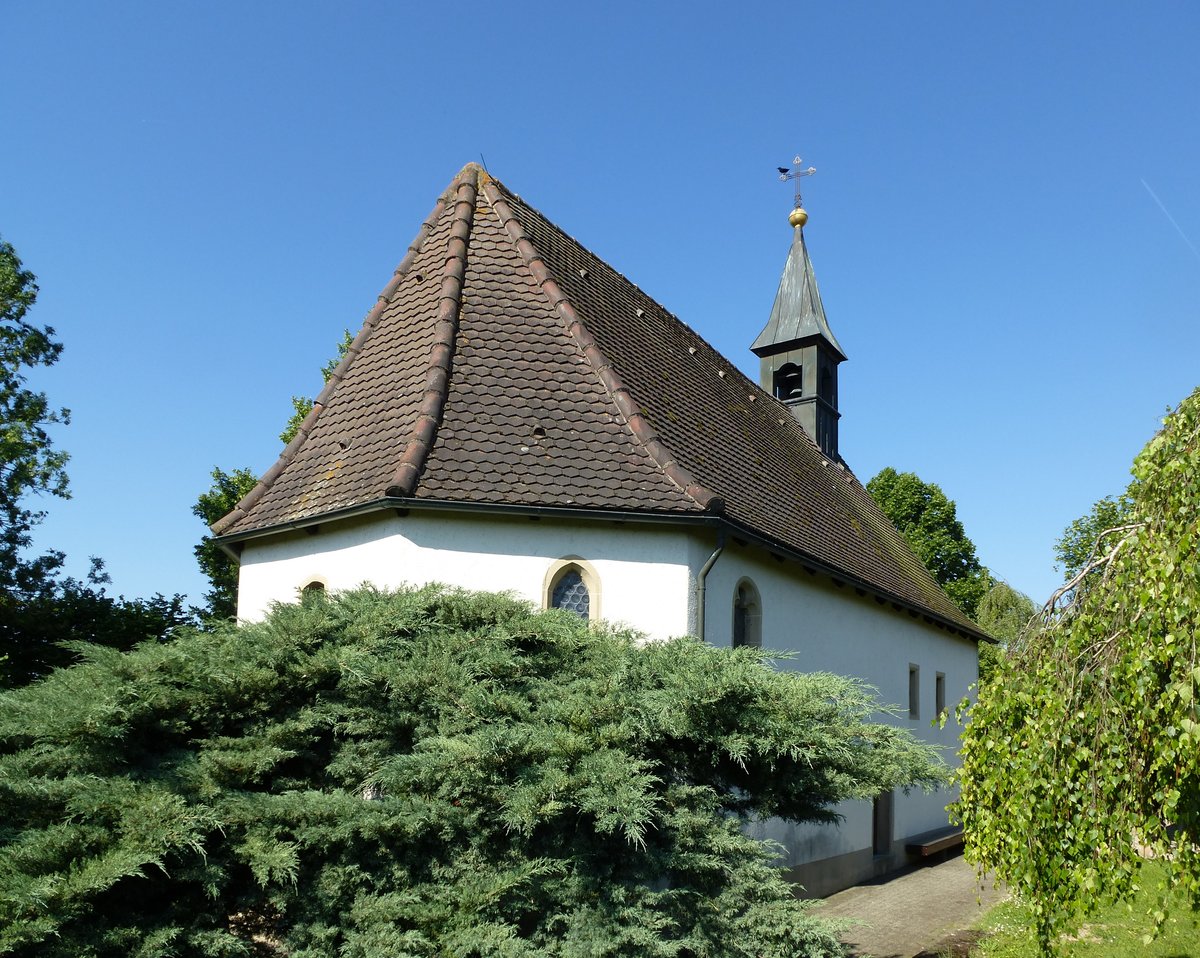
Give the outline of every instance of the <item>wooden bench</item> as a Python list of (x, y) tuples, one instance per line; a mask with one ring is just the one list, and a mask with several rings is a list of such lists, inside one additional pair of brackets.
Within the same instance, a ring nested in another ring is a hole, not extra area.
[(947, 849), (962, 845), (964, 841), (963, 828), (956, 826), (947, 826), (920, 834), (907, 839), (905, 849), (907, 853), (924, 857), (935, 855)]

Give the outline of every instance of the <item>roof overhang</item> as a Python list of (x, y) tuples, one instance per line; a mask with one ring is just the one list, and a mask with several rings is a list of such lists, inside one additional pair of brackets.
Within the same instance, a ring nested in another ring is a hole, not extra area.
[(839, 363), (846, 361), (846, 357), (838, 346), (820, 333), (811, 333), (778, 343), (770, 343), (763, 345), (754, 345), (750, 347), (752, 352), (761, 359), (818, 343), (822, 344), (833, 353)]
[(240, 546), (246, 542), (294, 531), (315, 530), (318, 526), (383, 512), (404, 516), (411, 512), (443, 512), (518, 518), (536, 518), (652, 524), (710, 528), (762, 548), (778, 559), (798, 562), (809, 574), (828, 576), (837, 587), (848, 587), (937, 627), (974, 641), (998, 642), (995, 638), (977, 628), (971, 629), (784, 543), (775, 540), (723, 514), (601, 509), (578, 507), (486, 503), (422, 498), (384, 497), (376, 500), (337, 510), (215, 538), (216, 543), (236, 562), (240, 557)]

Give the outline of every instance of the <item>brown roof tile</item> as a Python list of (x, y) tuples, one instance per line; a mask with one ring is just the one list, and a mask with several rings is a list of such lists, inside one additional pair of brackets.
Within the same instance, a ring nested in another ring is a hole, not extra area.
[(946, 596), (850, 471), (826, 459), (790, 413), (673, 315), (472, 163), (461, 172), (440, 199), (296, 437), (251, 493), (213, 529), (230, 538), (347, 508), (399, 498), (510, 506), (540, 506), (720, 516), (726, 521), (973, 634), (980, 633)]

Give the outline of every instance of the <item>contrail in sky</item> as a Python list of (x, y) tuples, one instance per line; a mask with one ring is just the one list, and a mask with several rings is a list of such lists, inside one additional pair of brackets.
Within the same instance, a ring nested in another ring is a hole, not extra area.
[(1141, 182), (1142, 184), (1187, 245), (1199, 261), (1200, 259), (1200, 249), (1197, 248), (1179, 225), (1171, 214), (1148, 183), (1142, 177)]

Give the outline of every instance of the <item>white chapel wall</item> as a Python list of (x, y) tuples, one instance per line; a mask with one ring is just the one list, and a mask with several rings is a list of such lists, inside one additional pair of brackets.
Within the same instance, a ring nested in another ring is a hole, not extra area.
[(296, 602), (300, 589), (310, 582), (321, 582), (328, 591), (347, 590), (367, 582), (382, 588), (437, 582), (473, 589), (512, 592), (541, 607), (547, 571), (556, 560), (578, 555), (590, 565), (599, 581), (599, 616), (612, 622), (629, 624), (659, 640), (689, 632), (689, 602), (688, 535), (666, 526), (590, 522), (568, 523), (552, 519), (496, 518), (470, 513), (435, 513), (415, 510), (402, 518), (388, 512), (325, 526), (316, 535), (301, 531), (246, 541), (240, 561), (238, 617), (249, 622), (263, 618), (273, 602)]
[[(464, 513), (414, 511), (403, 517), (383, 513), (325, 526), (315, 536), (302, 531), (246, 542), (241, 559), (239, 618), (252, 621), (264, 616), (272, 603), (295, 601), (301, 588), (315, 581), (336, 592), (368, 582), (383, 588), (436, 581), (473, 589), (509, 591), (541, 607), (548, 571), (564, 556), (583, 558), (599, 580), (599, 616), (632, 626), (656, 640), (696, 632), (696, 577), (717, 544), (715, 531), (649, 524), (496, 517)], [(905, 709), (894, 721), (941, 748), (946, 763), (954, 765), (958, 731), (952, 717), (944, 729), (933, 728), (937, 674), (944, 675), (945, 702), (950, 711), (978, 678), (975, 642), (948, 633), (846, 586), (837, 589), (826, 576), (812, 576), (794, 561), (774, 561), (762, 550), (729, 543), (712, 567), (706, 581), (705, 638), (716, 647), (732, 645), (734, 595), (739, 581), (751, 581), (761, 601), (761, 631), (764, 648), (795, 653), (781, 668), (858, 676), (877, 688), (881, 700)], [(777, 819), (757, 824), (753, 832), (784, 845), (782, 865), (791, 866), (853, 854), (870, 862), (873, 839), (871, 802), (846, 802), (836, 810), (845, 818), (839, 827), (788, 824)], [(944, 790), (928, 795), (919, 791), (895, 795), (892, 837), (897, 840), (946, 825), (951, 792)], [(919, 668), (919, 718), (908, 718), (910, 666)]]
[[(706, 639), (717, 646), (732, 644), (734, 594), (740, 580), (752, 581), (761, 598), (761, 631), (763, 648), (795, 654), (779, 666), (806, 672), (822, 671), (862, 678), (877, 689), (882, 702), (902, 707), (900, 718), (888, 719), (941, 748), (944, 762), (955, 766), (959, 730), (953, 718), (953, 709), (977, 680), (977, 649), (974, 642), (948, 633), (868, 596), (858, 596), (852, 586), (835, 587), (826, 576), (810, 576), (797, 562), (772, 560), (761, 551), (730, 544), (712, 568), (706, 582)], [(786, 846), (784, 863), (790, 866), (872, 848), (872, 808), (870, 802), (846, 802), (836, 810), (845, 817), (840, 827), (797, 826), (778, 821), (762, 823), (755, 831)], [(929, 795), (919, 790), (895, 796), (892, 836), (897, 840), (947, 825), (946, 806), (957, 794), (944, 788)], [(934, 728), (937, 673), (944, 675), (945, 703), (952, 716), (943, 729)], [(908, 718), (910, 666), (919, 668), (919, 718)]]

